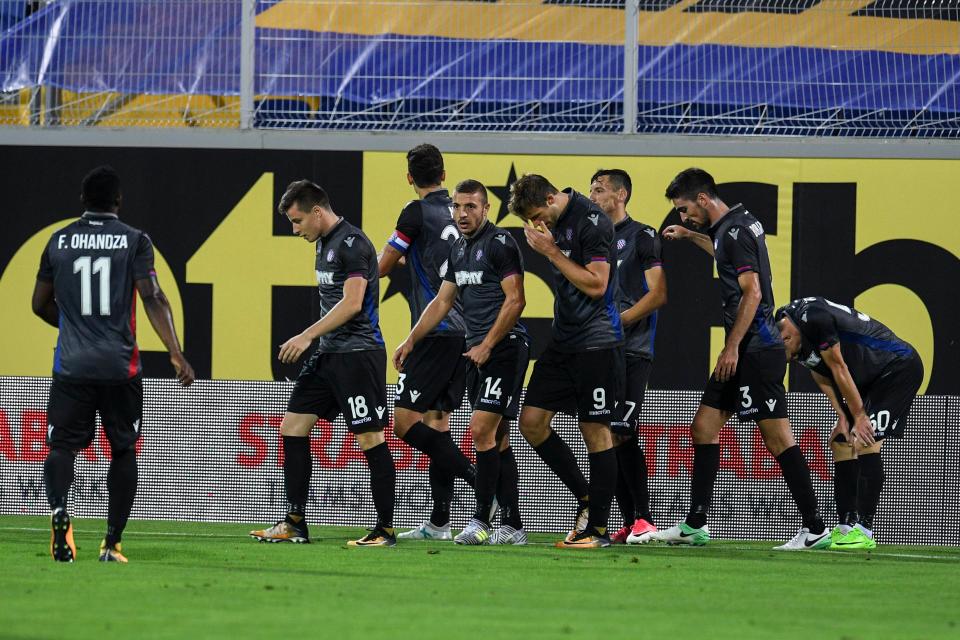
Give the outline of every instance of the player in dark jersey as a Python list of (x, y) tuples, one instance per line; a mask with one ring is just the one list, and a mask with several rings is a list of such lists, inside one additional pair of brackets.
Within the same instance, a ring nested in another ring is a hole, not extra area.
[(831, 549), (871, 549), (876, 547), (873, 533), (875, 517), (885, 477), (880, 447), (887, 438), (902, 438), (908, 412), (923, 380), (923, 364), (915, 349), (878, 321), (855, 309), (818, 297), (809, 297), (796, 300), (778, 310), (776, 316), (787, 357), (809, 369), (816, 383), (828, 397), (837, 414), (837, 421), (830, 435), (830, 446), (834, 455), (834, 488), (839, 525), (831, 531)]
[[(513, 237), (487, 220), (489, 206), (485, 186), (474, 180), (465, 180), (457, 185), (453, 200), (455, 220), (462, 235), (451, 251), (448, 268), (438, 294), (427, 307), (408, 337), (394, 353), (394, 363), (399, 372), (418, 343), (438, 325), (453, 307), (455, 300), (461, 301), (466, 328), (468, 393), (474, 410), (470, 422), (477, 457), (476, 510), (468, 525), (454, 540), (459, 544), (525, 544), (527, 540), (518, 509), (517, 467), (508, 439), (509, 420), (516, 418), (529, 355), (529, 338), (519, 318), (525, 305), (522, 257)], [(502, 527), (491, 533), (491, 518), (496, 495), (502, 510)]]
[[(449, 429), (449, 415), (462, 404), (465, 385), (464, 326), (460, 301), (455, 301), (447, 316), (421, 341), (406, 360), (398, 381), (394, 412), (394, 429), (397, 436), (430, 458), (429, 475), (433, 504), (431, 516), (417, 528), (400, 534), (400, 538), (451, 540), (449, 524), (455, 477), (460, 477), (474, 486), (476, 470), (452, 439)], [(438, 292), (448, 267), (450, 249), (459, 236), (452, 214), (452, 204), (447, 191), (442, 185), (445, 175), (442, 155), (434, 145), (421, 144), (407, 153), (407, 179), (420, 198), (405, 205), (397, 221), (395, 230), (379, 257), (379, 276), (386, 277), (403, 260), (407, 269), (410, 283), (409, 301), (412, 328)]]
[(756, 422), (767, 448), (777, 461), (802, 518), (802, 528), (789, 542), (775, 548), (779, 550), (823, 549), (830, 544), (830, 536), (820, 517), (807, 463), (794, 439), (787, 415), (783, 380), (786, 369), (783, 344), (773, 320), (773, 301), (771, 272), (762, 224), (740, 204), (729, 207), (720, 199), (713, 177), (703, 169), (691, 168), (679, 173), (666, 189), (666, 198), (671, 200), (683, 222), (708, 233), (695, 232), (681, 225), (670, 225), (662, 233), (667, 240), (688, 239), (715, 258), (720, 283), (726, 340), (691, 426), (694, 456), (691, 484), (690, 510), (684, 522), (654, 535), (655, 539), (674, 544), (704, 545), (710, 539), (706, 522), (720, 459), (718, 432), (733, 414)]
[(646, 543), (656, 529), (650, 507), (646, 460), (638, 438), (638, 421), (653, 361), (658, 309), (667, 302), (667, 284), (663, 272), (659, 237), (656, 229), (631, 218), (626, 210), (632, 191), (632, 181), (625, 171), (618, 169), (596, 171), (591, 179), (590, 198), (613, 221), (616, 240), (618, 271), (617, 305), (625, 333), (626, 381), (625, 401), (616, 408), (616, 419), (610, 424), (618, 465), (618, 481), (615, 495), (625, 523), (611, 538), (612, 543)]
[(316, 341), (316, 349), (301, 370), (291, 394), (281, 427), (284, 449), (284, 478), (288, 504), (286, 517), (267, 529), (249, 532), (251, 536), (266, 542), (309, 542), (306, 511), (312, 465), (309, 432), (320, 417), (331, 421), (342, 413), (369, 465), (370, 487), (378, 521), (368, 535), (347, 543), (352, 546), (394, 546), (396, 541), (393, 523), (395, 492), (395, 466), (382, 429), (388, 424), (386, 385), (386, 352), (379, 326), (379, 280), (375, 248), (362, 231), (334, 212), (325, 191), (307, 179), (291, 183), (279, 202), (278, 211), (289, 219), (295, 234), (316, 245), (316, 275), (318, 280), (322, 318), (281, 345), (278, 358), (285, 363), (296, 362)]
[[(554, 272), (555, 304), (550, 343), (535, 364), (520, 419), (520, 431), (536, 452), (579, 501), (573, 531), (556, 546), (568, 548), (593, 548), (610, 546), (607, 526), (610, 504), (617, 481), (617, 460), (609, 430), (616, 406), (624, 401), (625, 367), (623, 346), (624, 334), (616, 304), (617, 280), (617, 261), (613, 222), (589, 199), (571, 189), (557, 190), (545, 177), (534, 174), (522, 176), (512, 187), (510, 209), (525, 220), (525, 239), (533, 249), (550, 260)], [(580, 429), (589, 454), (590, 480), (588, 485), (569, 446), (551, 429), (550, 422), (558, 410), (578, 417)]]
[(150, 321), (169, 353), (177, 380), (185, 387), (192, 383), (196, 374), (181, 352), (168, 301), (157, 282), (152, 243), (147, 234), (120, 221), (117, 216), (122, 200), (119, 177), (113, 169), (104, 165), (91, 171), (82, 181), (81, 200), (86, 209), (80, 219), (54, 233), (43, 251), (32, 301), (33, 312), (59, 330), (47, 411), (49, 452), (44, 465), (45, 488), (51, 509), (51, 555), (55, 561), (73, 562), (77, 554), (66, 500), (73, 481), (75, 454), (90, 445), (95, 433), (95, 417), (98, 412), (112, 451), (107, 480), (109, 497), (106, 535), (100, 547), (99, 560), (126, 562), (120, 543), (135, 498), (138, 475), (135, 446), (141, 433), (143, 404), (140, 357), (136, 339), (136, 289)]

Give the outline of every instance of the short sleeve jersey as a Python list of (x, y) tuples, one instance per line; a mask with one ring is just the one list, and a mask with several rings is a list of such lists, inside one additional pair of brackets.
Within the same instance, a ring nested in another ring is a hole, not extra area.
[(894, 362), (911, 358), (915, 353), (913, 347), (896, 336), (889, 328), (865, 314), (847, 306), (835, 303), (821, 297), (810, 297), (793, 301), (787, 308), (787, 313), (801, 333), (801, 344), (798, 359), (801, 364), (832, 380), (833, 376), (827, 364), (823, 360), (820, 352), (840, 343), (841, 353), (857, 388), (867, 388)]
[(317, 351), (324, 353), (337, 353), (383, 349), (385, 345), (379, 326), (379, 275), (376, 251), (367, 236), (358, 228), (341, 218), (340, 222), (325, 236), (318, 238), (315, 269), (319, 288), (321, 313), (324, 317), (343, 297), (344, 284), (349, 278), (362, 277), (367, 282), (360, 312), (343, 325), (321, 337), (318, 342)]
[[(408, 298), (411, 314), (411, 326), (415, 325), (427, 306), (437, 294), (443, 278), (449, 267), (448, 260), (451, 248), (460, 235), (452, 218), (452, 203), (446, 189), (429, 192), (423, 199), (412, 201), (405, 206), (397, 221), (395, 231), (387, 242), (404, 255), (411, 283), (411, 290)], [(459, 300), (442, 322), (428, 336), (464, 336), (464, 324)]]
[[(656, 230), (649, 226), (627, 217), (615, 226), (617, 254), (617, 266), (619, 285), (617, 293), (617, 308), (621, 312), (633, 307), (649, 290), (646, 273), (649, 269), (658, 268), (662, 265), (660, 240)], [(627, 354), (652, 359), (654, 355), (654, 345), (657, 323), (656, 311), (625, 329), (625, 350)]]
[(740, 275), (751, 271), (758, 274), (761, 293), (761, 299), (751, 323), (740, 345), (740, 351), (749, 352), (772, 348), (782, 348), (782, 341), (773, 319), (774, 302), (771, 271), (764, 230), (760, 222), (745, 209), (742, 204), (737, 204), (709, 229), (709, 234), (713, 242), (717, 270), (720, 282), (725, 332), (729, 333), (735, 322), (742, 294), (738, 279)]
[[(493, 326), (506, 298), (501, 285), (503, 280), (513, 275), (523, 275), (524, 269), (522, 257), (516, 242), (511, 234), (486, 220), (480, 229), (470, 238), (462, 237), (455, 243), (450, 255), (449, 268), (444, 279), (458, 286), (458, 297), (462, 304), (464, 318), (466, 325), (466, 343), (471, 347), (481, 342)], [(518, 321), (508, 334), (526, 335), (526, 328)]]
[(141, 364), (136, 338), (136, 306), (135, 281), (154, 276), (154, 256), (152, 242), (145, 233), (120, 221), (115, 214), (86, 212), (81, 218), (53, 234), (41, 257), (37, 279), (53, 283), (55, 299), (59, 310), (59, 332), (54, 358), (53, 375), (73, 381), (122, 382), (141, 374)]
[(552, 326), (551, 346), (560, 352), (575, 352), (607, 348), (623, 344), (624, 335), (615, 300), (618, 285), (616, 247), (612, 222), (597, 206), (584, 196), (569, 188), (563, 191), (570, 197), (567, 206), (558, 219), (552, 233), (558, 248), (577, 265), (585, 266), (597, 261), (606, 261), (610, 266), (607, 287), (602, 297), (594, 300), (578, 289), (556, 267), (552, 267), (555, 285), (554, 320)]

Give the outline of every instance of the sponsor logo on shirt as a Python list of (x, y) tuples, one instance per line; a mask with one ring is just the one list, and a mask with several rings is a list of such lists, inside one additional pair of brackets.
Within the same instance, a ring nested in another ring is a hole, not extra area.
[(764, 232), (763, 228), (760, 222), (756, 221), (749, 225), (749, 230), (753, 233), (755, 237), (759, 238)]
[(483, 271), (458, 271), (454, 273), (457, 286), (476, 285), (482, 284), (482, 279)]
[(334, 285), (334, 273), (327, 271), (321, 271), (317, 270), (316, 273), (317, 281), (319, 285)]

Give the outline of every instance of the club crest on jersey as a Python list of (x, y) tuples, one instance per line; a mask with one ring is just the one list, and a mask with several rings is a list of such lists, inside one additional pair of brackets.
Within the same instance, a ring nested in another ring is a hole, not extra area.
[(729, 230), (729, 235), (736, 241), (739, 233), (739, 228), (734, 228)]
[(327, 262), (331, 262), (333, 260), (334, 256), (334, 252), (331, 248), (327, 253), (326, 260)]
[(483, 254), (483, 253), (482, 249), (477, 249), (477, 251), (475, 255), (475, 259), (478, 260), (480, 260)]
[(458, 287), (470, 285), (477, 285), (482, 284), (482, 279), (483, 271), (457, 271), (455, 274), (455, 279)]
[(618, 250), (622, 250), (625, 248), (626, 244), (626, 240), (622, 238), (617, 241), (617, 248)]
[(599, 221), (599, 214), (594, 213), (588, 216), (587, 217), (590, 222), (595, 226), (597, 226)]
[(506, 236), (502, 234), (498, 234), (493, 238), (498, 241), (505, 246), (506, 242)]
[(573, 232), (572, 228), (567, 228), (565, 234), (566, 240), (571, 242), (572, 238)]
[(345, 243), (348, 247), (352, 248), (352, 245), (356, 237), (354, 236), (348, 236), (344, 241), (344, 245)]

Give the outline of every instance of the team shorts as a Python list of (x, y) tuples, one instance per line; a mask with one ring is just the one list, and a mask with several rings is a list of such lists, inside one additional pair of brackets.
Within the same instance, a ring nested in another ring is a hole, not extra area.
[(506, 419), (514, 419), (518, 416), (521, 392), (529, 359), (529, 342), (523, 337), (511, 333), (502, 340), (492, 349), (489, 359), (479, 369), (473, 362), (468, 360), (466, 378), (469, 397), (473, 409), (502, 415)]
[(768, 419), (779, 419), (787, 417), (785, 390), (783, 380), (786, 370), (786, 359), (783, 346), (754, 352), (745, 352), (740, 354), (736, 371), (733, 377), (725, 382), (718, 382), (712, 374), (708, 381), (701, 400), (702, 405), (737, 414), (741, 420), (750, 420), (756, 422)]
[(652, 361), (647, 357), (626, 355), (626, 364), (625, 400), (615, 408), (615, 419), (610, 422), (611, 431), (615, 434), (630, 437), (637, 434), (639, 419), (652, 366)]
[(327, 353), (315, 352), (304, 365), (297, 379), (288, 402), (287, 411), (298, 414), (314, 415), (332, 421), (342, 412), (349, 431), (355, 434), (382, 431), (389, 422), (386, 387), (386, 350), (368, 350), (342, 353)]
[(141, 433), (141, 426), (143, 402), (142, 380), (139, 376), (122, 383), (104, 383), (72, 382), (56, 377), (52, 380), (47, 408), (47, 418), (48, 428), (47, 443), (49, 447), (77, 451), (88, 447), (95, 435), (95, 414), (99, 412), (104, 431), (113, 451), (122, 451), (134, 446)]
[(404, 364), (404, 371), (400, 373), (396, 390), (395, 406), (422, 413), (432, 410), (451, 412), (457, 410), (461, 405), (465, 389), (466, 361), (462, 354), (466, 351), (464, 337), (434, 336), (425, 338), (416, 344)]
[[(887, 438), (898, 439), (903, 437), (909, 411), (922, 383), (924, 372), (923, 363), (916, 351), (908, 359), (893, 361), (870, 386), (864, 389), (859, 389), (866, 413), (874, 427), (874, 438), (879, 441)], [(852, 425), (852, 417), (847, 410), (847, 417)], [(838, 440), (845, 441), (842, 435)]]
[(550, 411), (563, 412), (575, 417), (581, 422), (608, 424), (614, 419), (615, 408), (624, 400), (626, 369), (623, 346), (569, 353), (559, 351), (549, 345), (535, 364), (524, 404)]

